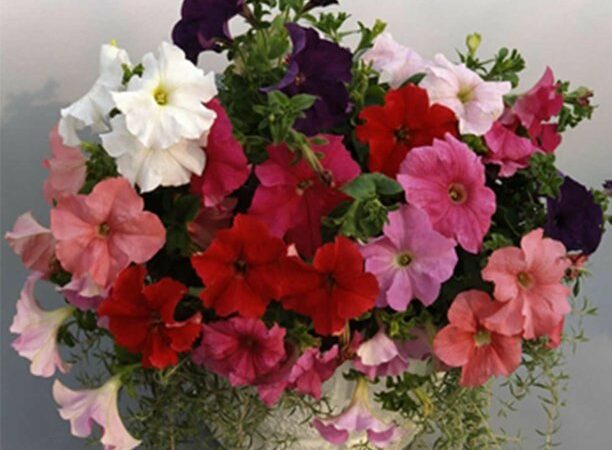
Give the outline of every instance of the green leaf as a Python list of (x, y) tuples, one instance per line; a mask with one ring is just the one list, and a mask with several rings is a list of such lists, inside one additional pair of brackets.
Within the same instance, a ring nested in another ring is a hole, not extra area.
[(367, 200), (378, 195), (385, 196), (392, 196), (400, 194), (403, 192), (401, 185), (394, 180), (380, 173), (367, 173), (359, 176), (342, 188), (343, 192), (357, 200)]

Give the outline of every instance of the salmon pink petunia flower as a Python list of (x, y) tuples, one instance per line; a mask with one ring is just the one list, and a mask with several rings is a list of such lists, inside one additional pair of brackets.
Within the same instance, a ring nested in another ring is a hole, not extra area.
[(536, 229), (525, 235), (521, 241), (521, 248), (507, 247), (495, 250), (482, 272), (483, 279), (495, 283), (494, 298), (503, 304), (503, 308), (487, 319), (487, 323), (507, 333), (523, 333), (523, 338), (532, 339), (551, 334), (571, 308), (568, 299), (571, 290), (561, 283), (571, 263), (566, 256), (566, 250), (563, 244), (550, 238), (543, 238), (543, 229)]
[(144, 202), (125, 178), (109, 178), (98, 183), (90, 194), (66, 196), (62, 198), (51, 212), (51, 229), (57, 241), (56, 254), (64, 269), (79, 277), (89, 275), (92, 281), (103, 287), (110, 286), (121, 270), (128, 266), (130, 262), (143, 263), (149, 260), (165, 244), (165, 229), (159, 218), (151, 212), (143, 211)]
[(369, 106), (362, 110), (359, 117), (364, 123), (356, 127), (356, 134), (359, 140), (368, 143), (370, 152), (368, 166), (372, 172), (381, 172), (390, 177), (395, 177), (401, 163), (411, 148), (422, 146), (431, 145), (435, 138), (443, 138), (446, 133), (457, 135), (457, 119), (453, 111), (446, 107), (438, 104), (431, 106), (427, 91), (413, 84), (409, 84), (396, 90), (389, 90), (385, 96), (385, 102), (383, 106)]
[(26, 268), (48, 275), (55, 257), (55, 240), (50, 230), (40, 225), (32, 215), (30, 211), (18, 217), (13, 227), (13, 229), (5, 234), (5, 238), (12, 249), (21, 259)]
[(359, 167), (343, 144), (341, 136), (323, 135), (327, 143), (323, 145), (312, 145), (313, 151), (322, 155), (321, 164), (331, 177), (331, 183), (324, 183), (307, 162), (302, 159), (296, 163), (295, 158), (286, 145), (268, 147), (269, 159), (254, 170), (261, 184), (256, 191), (249, 213), (266, 223), (274, 236), (283, 237), (290, 243), (296, 244), (298, 251), (306, 257), (311, 257), (322, 243), (320, 227), (322, 217), (328, 214), (343, 200), (348, 198), (338, 189), (359, 175)]
[(522, 351), (520, 334), (507, 333), (505, 327), (489, 323), (485, 319), (499, 310), (501, 305), (490, 298), (484, 291), (470, 290), (459, 294), (452, 303), (448, 313), (449, 325), (439, 331), (434, 340), (434, 353), (442, 362), (452, 367), (462, 367), (460, 383), (463, 386), (478, 386), (484, 384), (490, 377), (499, 375), (508, 376), (517, 369), (521, 362)]
[(237, 215), (232, 228), (218, 231), (213, 241), (203, 253), (194, 255), (191, 260), (194, 268), (205, 285), (201, 297), (205, 305), (214, 309), (218, 315), (225, 317), (237, 312), (244, 317), (261, 317), (270, 301), (280, 296), (279, 285), (280, 281), (279, 274), (280, 266), (286, 255), (286, 247), (282, 240), (271, 235), (265, 224), (249, 215)]
[(495, 194), (491, 189), (485, 186), (485, 168), (479, 158), (469, 147), (452, 136), (448, 134), (444, 140), (435, 140), (432, 146), (413, 149), (407, 156), (401, 166), (397, 179), (404, 189), (407, 201), (426, 210), (435, 230), (447, 237), (455, 239), (467, 252), (476, 253), (480, 250), (484, 237), (490, 226), (492, 216), (496, 209)]
[(120, 376), (115, 376), (107, 381), (104, 385), (96, 389), (76, 391), (69, 389), (58, 380), (53, 383), (53, 397), (60, 407), (59, 412), (62, 419), (69, 421), (72, 435), (83, 438), (90, 436), (92, 432), (92, 425), (96, 422), (102, 429), (101, 442), (105, 450), (130, 450), (139, 446), (141, 442), (133, 437), (124, 426), (119, 413), (118, 404), (118, 393), (121, 387)]
[(416, 298), (427, 306), (433, 303), (438, 296), (441, 284), (452, 276), (457, 260), (454, 241), (446, 237), (434, 230), (426, 213), (414, 205), (406, 205), (388, 215), (388, 220), (383, 229), (384, 235), (372, 240), (361, 248), (365, 261), (366, 270), (377, 276), (381, 290), (377, 303), (378, 308), (389, 306), (397, 311), (405, 311), (412, 299)]
[(337, 334), (343, 330), (348, 320), (358, 317), (373, 308), (379, 292), (378, 282), (373, 274), (364, 271), (363, 258), (356, 244), (345, 237), (339, 236), (331, 243), (326, 244), (319, 248), (314, 257), (313, 266), (301, 264), (303, 273), (296, 275), (295, 279), (287, 289), (284, 296), (281, 300), (284, 307), (309, 317), (313, 320), (315, 332), (324, 335)]
[(145, 286), (146, 269), (141, 266), (132, 266), (121, 272), (112, 289), (110, 296), (103, 301), (97, 311), (99, 316), (108, 318), (108, 329), (115, 338), (117, 344), (133, 353), (142, 353), (142, 367), (161, 369), (174, 365), (178, 362), (178, 353), (189, 351), (201, 332), (201, 316), (198, 312), (186, 321), (175, 321), (174, 314), (177, 306), (188, 290), (183, 284), (166, 276), (155, 283)]

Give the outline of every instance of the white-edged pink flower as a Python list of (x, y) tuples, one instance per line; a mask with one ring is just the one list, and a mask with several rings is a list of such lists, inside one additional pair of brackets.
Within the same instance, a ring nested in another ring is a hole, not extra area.
[(427, 90), (431, 102), (441, 104), (453, 110), (459, 119), (459, 127), (461, 134), (468, 134), (483, 135), (490, 130), (495, 120), (500, 117), (504, 109), (503, 96), (511, 90), (511, 84), (507, 82), (484, 81), (479, 75), (462, 64), (452, 64), (443, 54), (437, 54), (434, 62), (427, 67), (426, 75), (419, 86)]
[(104, 385), (97, 389), (76, 391), (69, 389), (58, 380), (53, 383), (53, 398), (60, 405), (59, 412), (62, 419), (70, 421), (72, 435), (83, 438), (91, 435), (93, 423), (97, 423), (103, 430), (101, 441), (105, 450), (130, 450), (139, 446), (141, 441), (134, 438), (126, 429), (121, 419), (118, 408), (118, 392), (121, 386), (120, 378), (116, 376), (108, 380)]
[(386, 32), (380, 35), (375, 39), (373, 47), (363, 54), (363, 61), (373, 63), (373, 68), (389, 79), (389, 83), (392, 88), (396, 88), (400, 86), (413, 75), (424, 72), (430, 63), (424, 59), (417, 53), (411, 49), (396, 42), (390, 33)]
[(26, 212), (17, 218), (12, 231), (5, 233), (5, 238), (12, 249), (21, 259), (26, 268), (48, 275), (55, 255), (55, 240), (50, 229), (44, 227), (36, 221), (30, 212)]
[(370, 407), (368, 384), (364, 377), (358, 380), (351, 402), (347, 407), (338, 415), (327, 418), (317, 418), (313, 421), (313, 425), (324, 439), (329, 442), (336, 445), (342, 445), (347, 441), (351, 433), (355, 432), (359, 433), (366, 432), (368, 441), (377, 447), (381, 448), (385, 448), (401, 436), (397, 427), (393, 424), (389, 425), (374, 416)]
[(17, 304), (17, 311), (10, 328), (11, 332), (20, 336), (12, 342), (12, 347), (17, 351), (19, 355), (31, 361), (30, 372), (35, 376), (50, 377), (54, 375), (56, 368), (64, 374), (69, 370), (70, 366), (62, 360), (58, 350), (57, 341), (58, 330), (65, 321), (72, 315), (74, 308), (69, 305), (55, 310), (49, 311), (42, 310), (34, 296), (34, 288), (36, 283), (43, 275), (39, 272), (33, 272), (26, 280)]

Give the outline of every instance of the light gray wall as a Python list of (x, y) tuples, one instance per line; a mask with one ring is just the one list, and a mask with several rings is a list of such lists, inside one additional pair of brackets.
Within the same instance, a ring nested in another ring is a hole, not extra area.
[[(0, 9), (0, 67), (2, 96), (1, 143), (2, 231), (9, 230), (17, 216), (29, 208), (46, 225), (48, 209), (41, 196), (41, 185), (46, 175), (39, 162), (48, 152), (47, 133), (57, 120), (58, 109), (77, 98), (90, 86), (96, 74), (97, 55), (100, 44), (115, 39), (136, 59), (168, 36), (178, 16), (180, 1), (167, 0), (3, 0)], [(558, 77), (594, 88), (599, 106), (594, 120), (567, 134), (558, 154), (561, 168), (585, 184), (596, 186), (605, 178), (612, 178), (610, 139), (612, 108), (612, 90), (610, 86), (612, 67), (612, 1), (598, 0), (340, 0), (356, 19), (370, 23), (378, 16), (389, 23), (389, 29), (399, 41), (429, 57), (439, 51), (453, 57), (454, 48), (462, 47), (465, 34), (477, 31), (484, 36), (483, 55), (504, 45), (521, 49), (529, 64), (522, 86), (527, 87), (537, 80), (548, 63)], [(592, 342), (581, 347), (576, 355), (571, 355), (567, 368), (572, 375), (568, 398), (571, 405), (563, 412), (562, 449), (600, 450), (609, 448), (609, 428), (612, 411), (612, 309), (611, 298), (612, 236), (608, 236), (593, 261), (593, 275), (584, 292), (600, 307), (599, 316), (585, 323)], [(68, 424), (58, 417), (50, 393), (51, 381), (30, 376), (27, 362), (16, 355), (9, 346), (11, 338), (8, 329), (26, 272), (3, 242), (2, 247), (1, 352), (1, 450), (82, 449), (86, 444), (69, 436)], [(525, 411), (513, 418), (512, 426), (531, 429), (535, 418), (542, 418), (535, 404), (529, 404)], [(209, 69), (222, 69), (223, 58), (207, 54), (199, 63)], [(42, 303), (59, 301), (51, 296)]]

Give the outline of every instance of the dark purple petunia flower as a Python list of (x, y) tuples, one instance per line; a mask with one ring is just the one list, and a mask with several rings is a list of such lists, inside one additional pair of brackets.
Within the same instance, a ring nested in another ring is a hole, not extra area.
[(187, 57), (196, 64), (199, 53), (206, 50), (221, 51), (221, 42), (232, 40), (228, 27), (229, 20), (240, 13), (243, 9), (245, 0), (184, 0), (181, 12), (181, 19), (175, 26), (172, 33), (173, 42), (185, 51)]
[(605, 194), (612, 197), (612, 180), (606, 180), (603, 184), (603, 190)]
[(568, 251), (580, 251), (588, 255), (596, 250), (601, 240), (603, 231), (603, 213), (601, 207), (596, 203), (593, 194), (584, 186), (566, 175), (558, 198), (548, 200), (547, 204), (548, 214), (548, 220), (545, 226), (545, 233), (550, 237), (560, 241), (565, 245)]
[(278, 84), (264, 89), (266, 91), (279, 90), (290, 96), (298, 94), (309, 94), (318, 97), (313, 106), (306, 112), (306, 116), (296, 121), (295, 128), (307, 135), (312, 136), (324, 130), (328, 130), (345, 119), (350, 111), (349, 94), (346, 84), (352, 80), (352, 55), (349, 51), (332, 42), (321, 39), (315, 30), (302, 27), (296, 24), (286, 24), (293, 44), (293, 49), (288, 61), (288, 66), (286, 74)]
[(338, 0), (310, 0), (307, 4), (305, 8), (307, 10), (311, 9), (315, 7), (322, 7), (334, 4), (338, 4)]

